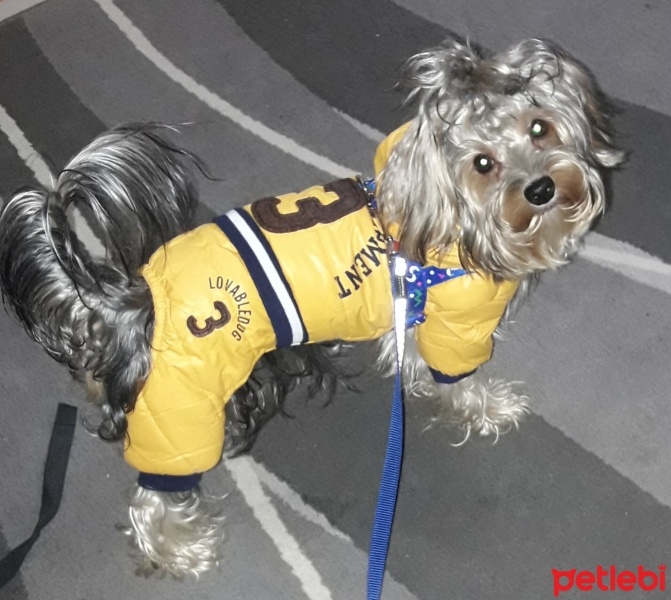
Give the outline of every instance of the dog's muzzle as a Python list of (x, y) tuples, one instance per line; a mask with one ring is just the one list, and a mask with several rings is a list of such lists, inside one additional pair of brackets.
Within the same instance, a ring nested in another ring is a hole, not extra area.
[(524, 196), (530, 203), (536, 206), (541, 206), (549, 202), (554, 197), (555, 189), (555, 184), (552, 178), (548, 176), (544, 176), (529, 184), (524, 190)]

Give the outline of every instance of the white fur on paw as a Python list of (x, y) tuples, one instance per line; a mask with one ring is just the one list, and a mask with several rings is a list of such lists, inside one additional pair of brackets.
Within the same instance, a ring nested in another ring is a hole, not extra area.
[(220, 558), (223, 529), (222, 499), (203, 494), (199, 489), (188, 492), (159, 492), (142, 488), (138, 486), (131, 500), (129, 511), (131, 526), (125, 531), (131, 538), (137, 554), (138, 573), (146, 576), (152, 574), (162, 575), (168, 573), (178, 579), (190, 576), (195, 578), (217, 566)]
[(509, 382), (499, 379), (491, 379), (478, 372), (450, 386), (440, 397), (441, 411), (438, 420), (459, 425), (465, 429), (465, 437), (459, 445), (463, 444), (473, 433), (483, 436), (495, 435), (495, 442), (500, 435), (518, 427), (519, 424), (529, 412), (529, 398), (520, 391), (521, 385), (516, 382)]

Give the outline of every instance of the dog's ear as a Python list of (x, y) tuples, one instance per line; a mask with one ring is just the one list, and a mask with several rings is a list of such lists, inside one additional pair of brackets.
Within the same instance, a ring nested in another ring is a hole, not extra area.
[[(597, 162), (604, 168), (613, 168), (625, 161), (625, 153), (619, 149), (615, 147), (611, 130), (611, 118), (614, 110), (609, 100), (601, 91), (589, 71), (584, 67), (572, 59), (562, 56), (562, 76), (575, 91), (578, 95), (580, 104), (588, 122), (590, 148)], [(577, 81), (580, 85), (576, 86)]]
[(625, 161), (627, 157), (625, 152), (616, 148), (609, 144), (595, 143), (594, 149), (595, 155), (602, 167), (609, 168), (613, 168), (619, 165)]
[(378, 176), (378, 194), (381, 218), (387, 229), (396, 236), (405, 255), (412, 260), (424, 263), (427, 255), (432, 250), (445, 251), (458, 235), (456, 227), (459, 216), (455, 190), (443, 144), (427, 120), (419, 116), (391, 136), (393, 147), (388, 155), (381, 158), (380, 162), (384, 167)]
[(560, 68), (559, 81), (558, 85), (563, 88), (561, 92), (574, 100), (573, 105), (582, 110), (587, 120), (587, 127), (589, 131), (589, 137), (588, 144), (596, 160), (602, 167), (611, 168), (623, 162), (625, 154), (614, 146), (610, 122), (613, 109), (610, 102), (600, 89), (594, 77), (588, 69), (575, 59), (556, 49)]
[(592, 150), (596, 159), (601, 166), (605, 168), (615, 168), (626, 160), (626, 153), (615, 147), (612, 136), (608, 131), (608, 126), (603, 115), (601, 105), (599, 107), (595, 111), (588, 106), (586, 109), (590, 118), (592, 137), (591, 135)]

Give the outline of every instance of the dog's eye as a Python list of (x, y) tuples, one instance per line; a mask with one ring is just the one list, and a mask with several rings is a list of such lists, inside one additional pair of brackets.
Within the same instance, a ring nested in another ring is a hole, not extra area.
[(541, 138), (547, 134), (549, 130), (549, 126), (547, 122), (539, 119), (535, 119), (531, 124), (530, 129), (530, 133), (531, 137), (536, 139)]
[(475, 170), (479, 173), (484, 174), (489, 172), (494, 166), (494, 160), (490, 157), (484, 154), (480, 154), (475, 157), (473, 162)]

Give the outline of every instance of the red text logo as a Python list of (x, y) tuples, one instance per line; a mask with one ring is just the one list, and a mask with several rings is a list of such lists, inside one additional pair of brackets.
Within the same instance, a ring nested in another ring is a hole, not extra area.
[(627, 570), (618, 571), (613, 564), (607, 569), (600, 565), (593, 571), (572, 569), (568, 570), (562, 570), (552, 569), (553, 581), (553, 591), (555, 597), (574, 588), (583, 591), (599, 590), (604, 591), (631, 591), (635, 590), (650, 591), (666, 591), (666, 565), (659, 565), (657, 570), (648, 570), (639, 565), (635, 571)]

